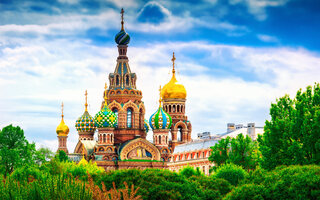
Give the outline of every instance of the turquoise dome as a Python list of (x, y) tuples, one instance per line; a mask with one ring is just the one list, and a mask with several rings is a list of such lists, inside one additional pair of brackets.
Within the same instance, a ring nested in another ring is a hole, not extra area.
[(76, 120), (75, 127), (78, 132), (94, 132), (96, 128), (93, 117), (87, 112), (89, 111), (85, 111), (83, 115)]
[(94, 120), (95, 124), (97, 128), (112, 128), (116, 127), (118, 120), (116, 114), (109, 109), (106, 104), (105, 104), (101, 110), (95, 115)]
[(115, 37), (115, 42), (119, 45), (125, 45), (129, 44), (130, 41), (130, 37), (128, 33), (127, 33), (123, 30), (121, 30)]
[(163, 110), (162, 107), (158, 107), (160, 108), (150, 117), (149, 124), (152, 129), (152, 130), (157, 129), (170, 129), (172, 123), (172, 119), (170, 115)]
[(145, 118), (144, 123), (145, 132), (148, 133), (149, 129), (149, 128), (148, 122)]

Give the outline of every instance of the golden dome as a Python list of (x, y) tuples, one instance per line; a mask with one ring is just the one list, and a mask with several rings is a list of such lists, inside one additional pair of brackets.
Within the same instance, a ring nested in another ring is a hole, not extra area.
[(56, 129), (56, 134), (57, 132), (58, 136), (67, 136), (69, 132), (69, 128), (68, 127), (65, 123), (63, 117), (64, 117), (63, 112), (63, 102), (62, 105), (62, 113), (61, 117), (62, 117), (60, 124), (58, 125)]
[(84, 165), (88, 164), (87, 160), (84, 158), (84, 154), (82, 158), (79, 162), (78, 165)]
[(172, 77), (170, 81), (165, 85), (161, 91), (162, 100), (163, 99), (167, 99), (180, 98), (185, 99), (187, 94), (185, 87), (181, 84), (179, 84), (175, 76), (175, 67), (174, 65), (175, 57), (173, 52), (173, 59), (172, 57), (173, 64)]

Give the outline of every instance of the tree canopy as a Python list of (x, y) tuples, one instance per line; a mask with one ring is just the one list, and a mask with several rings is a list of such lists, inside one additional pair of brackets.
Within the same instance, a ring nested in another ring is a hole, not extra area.
[(260, 149), (262, 156), (261, 166), (266, 169), (273, 169), (279, 165), (293, 165), (297, 164), (301, 165), (310, 164), (320, 164), (320, 89), (319, 84), (315, 84), (314, 87), (308, 86), (305, 91), (299, 90), (293, 100), (287, 95), (276, 100), (276, 103), (272, 103), (270, 109), (271, 121), (266, 121), (264, 129), (264, 135), (258, 138)]

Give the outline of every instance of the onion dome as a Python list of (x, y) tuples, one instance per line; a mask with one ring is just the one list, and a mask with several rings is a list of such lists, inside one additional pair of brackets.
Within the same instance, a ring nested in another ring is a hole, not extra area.
[[(170, 115), (164, 111), (161, 105), (161, 99), (160, 97), (159, 103), (159, 107), (157, 111), (150, 117), (149, 124), (152, 129), (152, 130), (157, 129), (170, 129), (172, 123), (172, 119)], [(161, 92), (161, 88), (160, 86), (160, 90)]]
[(84, 157), (84, 155), (80, 161), (79, 161), (78, 165), (84, 165), (88, 164), (88, 162)]
[(121, 18), (122, 18), (121, 22), (122, 26), (121, 30), (115, 37), (115, 42), (119, 45), (126, 45), (130, 42), (130, 38), (129, 34), (125, 32), (124, 28), (123, 24), (124, 25), (123, 15), (124, 11), (122, 8), (121, 13)]
[(185, 87), (181, 84), (179, 84), (175, 76), (175, 57), (173, 52), (173, 56), (172, 60), (173, 64), (172, 77), (170, 81), (164, 86), (161, 92), (162, 99), (173, 99), (180, 98), (185, 99), (187, 94)]
[(95, 115), (94, 120), (95, 124), (97, 128), (115, 128), (117, 124), (118, 118), (117, 120), (117, 115), (112, 111), (108, 108), (107, 101), (107, 85), (105, 85), (105, 93), (104, 97), (105, 101), (104, 105), (100, 111)]
[(82, 116), (77, 119), (75, 125), (76, 130), (79, 132), (94, 132), (96, 128), (95, 125), (93, 117), (88, 113), (87, 106), (88, 106), (87, 101), (87, 89), (85, 93), (86, 98), (85, 105), (85, 111)]
[(145, 118), (144, 123), (145, 132), (148, 133), (149, 129), (149, 128), (148, 122)]
[(63, 105), (64, 107), (63, 102), (61, 106), (62, 110), (62, 114), (61, 116), (62, 118), (60, 124), (57, 126), (56, 131), (57, 135), (60, 136), (67, 136), (69, 132), (69, 128), (68, 127), (65, 123), (64, 120), (63, 109)]

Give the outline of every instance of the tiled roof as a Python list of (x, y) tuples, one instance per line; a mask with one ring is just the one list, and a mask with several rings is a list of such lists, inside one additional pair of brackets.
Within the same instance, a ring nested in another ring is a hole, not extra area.
[(194, 141), (190, 143), (180, 145), (175, 147), (175, 149), (173, 153), (178, 153), (192, 151), (203, 149), (207, 149), (213, 146), (217, 143), (218, 143), (218, 140), (208, 139), (210, 140), (202, 140)]

